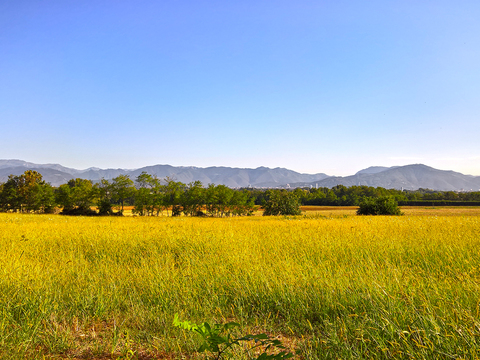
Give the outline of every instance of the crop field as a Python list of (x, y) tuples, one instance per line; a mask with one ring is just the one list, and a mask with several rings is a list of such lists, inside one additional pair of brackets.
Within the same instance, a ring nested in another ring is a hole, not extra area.
[[(341, 210), (315, 208), (298, 217), (190, 218), (152, 217), (70, 217), (55, 215), (0, 214), (0, 359), (201, 359), (205, 355), (195, 353), (200, 341), (193, 334), (172, 326), (174, 317), (195, 322), (239, 322), (238, 334), (266, 333), (279, 339), (300, 359), (475, 359), (480, 357), (480, 209), (404, 209), (404, 217), (356, 216), (354, 207)], [(233, 358), (243, 359), (241, 350)]]

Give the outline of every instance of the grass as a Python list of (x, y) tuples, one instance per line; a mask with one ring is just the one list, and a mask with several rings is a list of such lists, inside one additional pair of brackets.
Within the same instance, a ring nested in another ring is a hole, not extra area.
[(133, 217), (93, 218), (34, 215), (0, 214), (0, 358), (63, 359), (144, 359), (196, 357), (197, 340), (172, 325), (174, 314), (194, 322), (236, 321), (241, 324), (240, 333), (267, 333), (280, 338), (301, 359), (399, 358), (412, 359), (435, 358), (477, 358), (480, 353), (480, 216), (471, 209), (438, 210), (401, 208), (407, 215), (400, 217), (364, 217), (350, 215), (351, 208), (337, 212), (331, 209), (313, 211), (299, 217), (206, 219), (194, 218), (149, 218)]

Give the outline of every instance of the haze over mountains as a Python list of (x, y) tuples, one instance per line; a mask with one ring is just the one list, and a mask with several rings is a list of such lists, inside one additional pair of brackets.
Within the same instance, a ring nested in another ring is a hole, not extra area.
[(133, 180), (143, 171), (161, 178), (169, 177), (177, 181), (188, 183), (198, 180), (205, 185), (210, 183), (221, 184), (231, 187), (305, 187), (332, 187), (340, 184), (345, 186), (362, 185), (378, 187), (413, 190), (424, 188), (436, 190), (480, 191), (480, 176), (463, 175), (457, 172), (439, 170), (420, 164), (390, 167), (373, 166), (360, 171), (353, 175), (344, 177), (330, 176), (323, 173), (313, 174), (302, 174), (288, 169), (260, 167), (255, 169), (223, 167), (210, 167), (206, 168), (192, 167), (176, 167), (168, 165), (156, 165), (135, 169), (108, 169), (90, 168), (83, 170), (70, 168), (57, 164), (37, 164), (19, 160), (0, 160), (0, 182), (5, 182), (10, 174), (19, 175), (29, 169), (35, 170), (42, 174), (44, 180), (55, 186), (63, 184), (74, 178), (80, 178), (98, 181), (103, 178), (110, 180), (121, 174), (129, 175)]

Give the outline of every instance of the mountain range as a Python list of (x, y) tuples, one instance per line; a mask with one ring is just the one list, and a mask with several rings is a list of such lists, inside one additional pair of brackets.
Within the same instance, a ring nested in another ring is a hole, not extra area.
[(465, 175), (457, 172), (440, 170), (421, 164), (389, 167), (374, 166), (361, 170), (354, 175), (342, 177), (336, 176), (330, 176), (323, 173), (313, 174), (304, 174), (283, 168), (273, 168), (261, 167), (254, 169), (247, 168), (213, 167), (204, 168), (194, 167), (176, 167), (169, 165), (156, 165), (144, 167), (137, 169), (102, 169), (93, 167), (83, 170), (70, 168), (57, 164), (37, 164), (19, 160), (0, 160), (0, 182), (5, 182), (10, 174), (19, 175), (28, 170), (35, 170), (42, 174), (44, 180), (55, 186), (63, 184), (74, 178), (80, 178), (98, 181), (103, 178), (110, 180), (121, 174), (129, 175), (132, 180), (144, 171), (161, 179), (168, 177), (184, 183), (200, 180), (205, 186), (210, 183), (221, 184), (231, 187), (331, 187), (338, 185), (352, 186), (357, 185), (412, 190), (426, 188), (435, 190), (480, 191), (480, 176)]

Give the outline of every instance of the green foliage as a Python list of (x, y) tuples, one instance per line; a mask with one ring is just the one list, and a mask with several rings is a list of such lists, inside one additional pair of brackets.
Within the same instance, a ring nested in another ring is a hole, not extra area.
[[(172, 208), (172, 216), (181, 216), (181, 210), (180, 203), (182, 195), (183, 189), (185, 188), (185, 184), (181, 183), (182, 182), (177, 182), (172, 179), (168, 177), (165, 180), (167, 183), (164, 190), (164, 203), (167, 209), (170, 207)], [(168, 209), (167, 212), (168, 215)]]
[(92, 215), (97, 214), (89, 208), (93, 203), (93, 198), (95, 190), (91, 181), (79, 178), (72, 179), (66, 184), (61, 185), (56, 191), (55, 198), (57, 205), (63, 208), (62, 214), (67, 215)]
[(72, 191), (71, 187), (67, 184), (63, 184), (56, 189), (55, 194), (55, 200), (57, 204), (58, 205), (64, 209), (62, 210), (70, 210), (74, 208), (75, 206), (74, 204), (74, 200), (72, 195)]
[(183, 212), (185, 215), (196, 216), (201, 210), (202, 206), (205, 202), (205, 190), (202, 185), (201, 181), (192, 182), (185, 187), (180, 199), (182, 207)]
[(134, 199), (134, 206), (133, 213), (142, 216), (148, 216), (159, 215), (161, 211), (167, 207), (165, 195), (165, 186), (160, 183), (160, 179), (145, 172), (143, 172), (136, 178), (137, 190)]
[(98, 211), (99, 215), (105, 216), (110, 215), (115, 215), (114, 210), (113, 212), (112, 206), (109, 200), (107, 199), (101, 199), (98, 203)]
[(263, 216), (277, 215), (301, 215), (300, 206), (300, 202), (296, 194), (292, 192), (285, 190), (269, 190), (268, 194), (268, 198), (263, 207), (264, 211)]
[(111, 186), (112, 200), (121, 202), (121, 210), (123, 213), (125, 199), (130, 197), (134, 195), (136, 190), (134, 186), (134, 182), (130, 179), (128, 175), (120, 175), (114, 178), (113, 178)]
[(132, 211), (133, 214), (136, 214), (141, 216), (145, 216), (150, 215), (152, 209), (150, 189), (141, 187), (137, 190), (135, 196), (134, 207)]
[(206, 189), (199, 180), (188, 184), (177, 182), (169, 178), (165, 179), (166, 184), (162, 185), (159, 179), (144, 172), (136, 178), (137, 189), (134, 198), (134, 205), (133, 213), (142, 216), (160, 215), (162, 210), (167, 210), (167, 214), (171, 210), (171, 216), (181, 216), (182, 212), (186, 216), (208, 216), (215, 217), (252, 215), (254, 209), (254, 199), (249, 192), (231, 189), (224, 185), (219, 185), (209, 184)]
[(180, 206), (178, 205), (173, 205), (172, 208), (172, 216), (174, 217), (181, 216), (182, 210)]
[[(429, 189), (408, 190), (386, 189), (381, 187), (357, 186), (346, 187), (342, 185), (337, 185), (330, 189), (325, 187), (315, 188), (303, 188), (303, 193), (298, 192), (302, 205), (347, 206), (358, 206), (364, 197), (382, 197), (389, 196), (394, 197), (396, 201), (404, 203), (408, 201), (432, 201), (434, 200), (466, 202), (464, 206), (472, 205), (473, 206), (478, 206), (472, 202), (480, 201), (480, 191), (472, 192), (437, 191)], [(264, 193), (260, 190), (256, 189), (254, 191), (259, 205)], [(412, 206), (421, 206), (414, 203)]]
[(0, 208), (4, 211), (10, 211), (26, 213), (33, 212), (44, 212), (48, 213), (53, 211), (54, 205), (53, 188), (43, 180), (41, 174), (33, 170), (27, 170), (20, 176), (10, 175), (6, 183), (2, 185), (2, 190), (0, 194)]
[(386, 197), (372, 198), (368, 197), (364, 198), (359, 207), (357, 211), (357, 215), (402, 215), (402, 212), (401, 212), (397, 202), (393, 197), (389, 196), (384, 196)]
[[(267, 334), (261, 334), (253, 335), (249, 334), (241, 337), (236, 337), (232, 336), (231, 329), (241, 326), (238, 323), (230, 322), (223, 324), (214, 324), (213, 326), (206, 322), (199, 325), (193, 324), (188, 321), (179, 321), (178, 314), (175, 314), (174, 321), (174, 326), (187, 330), (196, 332), (203, 339), (198, 352), (209, 352), (212, 359), (218, 360), (226, 357), (232, 358), (230, 351), (235, 345), (239, 346), (243, 343), (245, 344), (253, 342), (253, 346), (245, 350), (252, 360), (251, 353), (253, 349), (262, 348), (264, 351), (259, 356), (253, 359), (260, 360), (278, 360), (291, 358), (294, 356), (285, 350), (285, 348), (280, 341), (276, 339), (271, 339)], [(273, 350), (280, 350), (275, 353), (271, 353)]]
[(127, 175), (120, 175), (111, 182), (104, 179), (94, 184), (89, 180), (77, 178), (71, 180), (55, 189), (43, 181), (41, 175), (34, 171), (27, 171), (19, 176), (10, 175), (6, 183), (0, 185), (0, 211), (53, 213), (56, 205), (63, 208), (62, 214), (90, 215), (94, 214), (90, 207), (96, 205), (99, 209), (100, 215), (119, 215), (123, 210), (117, 213), (112, 210), (112, 204), (134, 205), (132, 213), (142, 216), (160, 216), (165, 210), (167, 215), (178, 216), (182, 215), (220, 217), (253, 215), (256, 205), (262, 205), (265, 210), (264, 215), (293, 215), (300, 214), (299, 205), (359, 206), (361, 202), (366, 213), (389, 213), (393, 210), (391, 200), (378, 200), (378, 205), (373, 199), (392, 198), (401, 205), (426, 206), (425, 200), (431, 205), (436, 201), (440, 201), (437, 206), (477, 206), (480, 201), (480, 192), (472, 192), (436, 191), (428, 189), (419, 189), (415, 191), (390, 189), (378, 187), (337, 185), (332, 188), (297, 188), (291, 191), (283, 190), (269, 190), (249, 188), (233, 189), (223, 185), (209, 184), (206, 188), (199, 180), (188, 184), (175, 181), (168, 177), (162, 180), (143, 171), (135, 180), (135, 184)]
[(222, 217), (251, 215), (254, 210), (254, 198), (249, 192), (245, 191), (231, 189), (224, 185), (219, 185), (209, 184), (205, 191), (205, 204), (206, 212), (209, 216)]
[(89, 208), (84, 208), (76, 207), (78, 208), (68, 209), (63, 209), (61, 213), (60, 212), (61, 215), (78, 216), (95, 216), (99, 214), (94, 210)]
[(111, 183), (107, 180), (102, 178), (99, 182), (94, 185), (93, 192), (99, 212), (99, 215), (105, 216), (108, 215), (115, 215), (112, 208), (112, 187)]

